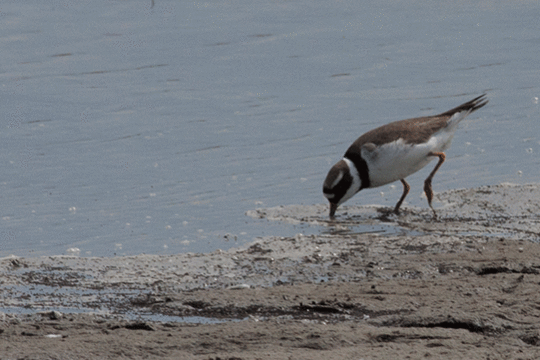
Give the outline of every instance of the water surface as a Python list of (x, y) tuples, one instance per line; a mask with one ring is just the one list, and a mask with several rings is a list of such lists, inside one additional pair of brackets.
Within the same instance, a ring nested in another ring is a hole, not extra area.
[[(365, 3), (361, 2), (264, 1), (190, 2), (156, 0), (154, 7), (150, 1), (97, 1), (77, 3), (66, 1), (4, 1), (0, 13), (0, 102), (3, 114), (0, 124), (0, 196), (3, 204), (0, 216), (0, 255), (32, 256), (71, 253), (94, 256), (204, 252), (229, 248), (265, 235), (289, 236), (298, 232), (317, 233), (325, 229), (254, 220), (244, 215), (248, 209), (294, 204), (315, 204), (325, 202), (320, 189), (326, 173), (360, 134), (386, 122), (445, 111), (487, 91), (490, 104), (462, 122), (444, 164), (433, 181), (434, 191), (510, 182), (521, 183), (538, 182), (540, 162), (539, 87), (540, 81), (538, 20), (540, 12), (536, 2), (427, 3), (418, 1)], [(393, 206), (401, 194), (400, 183), (358, 193), (348, 204), (377, 204)], [(409, 178), (412, 189), (405, 205), (428, 206), (421, 197), (422, 182), (431, 169), (426, 168)]]

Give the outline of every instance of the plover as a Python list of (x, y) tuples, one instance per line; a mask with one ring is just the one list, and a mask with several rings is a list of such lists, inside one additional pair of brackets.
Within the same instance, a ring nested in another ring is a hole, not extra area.
[(489, 102), (484, 94), (455, 108), (438, 115), (409, 119), (393, 122), (370, 131), (359, 137), (348, 149), (343, 158), (331, 168), (323, 184), (323, 193), (330, 203), (330, 218), (334, 217), (337, 208), (361, 190), (367, 188), (374, 188), (400, 180), (403, 185), (403, 193), (393, 211), (398, 215), (400, 207), (411, 188), (404, 178), (423, 168), (435, 158), (439, 159), (435, 167), (424, 182), (424, 190), (427, 197), (428, 203), (436, 219), (436, 213), (432, 205), (433, 192), (431, 184), (433, 177), (445, 160), (444, 150), (448, 149), (460, 121)]

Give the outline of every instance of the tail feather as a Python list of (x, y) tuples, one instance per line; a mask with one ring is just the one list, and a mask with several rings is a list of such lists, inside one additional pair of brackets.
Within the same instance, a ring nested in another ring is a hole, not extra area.
[(486, 93), (470, 101), (456, 107), (437, 116), (451, 116), (457, 113), (463, 112), (466, 111), (467, 115), (479, 109), (484, 106), (488, 103), (488, 100), (484, 97), (486, 97)]

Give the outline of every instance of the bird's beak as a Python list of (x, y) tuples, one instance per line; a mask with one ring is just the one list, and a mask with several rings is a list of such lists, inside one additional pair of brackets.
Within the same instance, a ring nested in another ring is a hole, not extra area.
[(329, 215), (331, 219), (333, 219), (336, 211), (338, 207), (338, 204), (337, 204), (330, 202), (330, 211)]

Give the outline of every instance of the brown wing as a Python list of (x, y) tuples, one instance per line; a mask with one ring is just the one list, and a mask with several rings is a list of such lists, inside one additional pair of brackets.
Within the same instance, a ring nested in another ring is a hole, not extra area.
[(364, 134), (355, 141), (351, 147), (359, 150), (365, 143), (372, 143), (378, 146), (382, 144), (391, 142), (402, 138), (408, 143), (417, 144), (427, 142), (433, 134), (446, 126), (449, 119), (456, 113), (467, 111), (472, 112), (484, 106), (488, 102), (485, 98), (485, 94), (455, 108), (438, 115), (432, 116), (409, 119), (393, 122), (370, 131)]
[(393, 122), (370, 131), (364, 134), (355, 141), (353, 145), (359, 149), (366, 143), (372, 143), (378, 146), (387, 143), (403, 138), (408, 143), (418, 144), (427, 142), (432, 135), (439, 130), (445, 127), (450, 116), (437, 116), (417, 118), (404, 120)]

